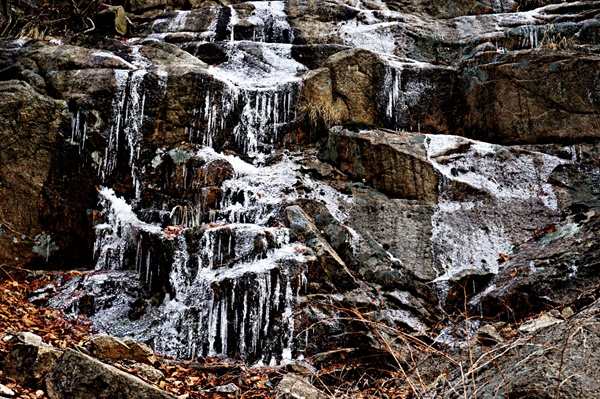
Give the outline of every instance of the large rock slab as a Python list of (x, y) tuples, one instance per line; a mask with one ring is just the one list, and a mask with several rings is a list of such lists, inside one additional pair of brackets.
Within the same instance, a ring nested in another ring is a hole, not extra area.
[(494, 281), (494, 287), (481, 298), (481, 308), (485, 315), (500, 316), (508, 320), (523, 320), (541, 311), (559, 307), (571, 306), (575, 309), (580, 309), (591, 303), (598, 293), (598, 267), (600, 263), (600, 225), (597, 208), (574, 216), (576, 218), (559, 225), (551, 225), (540, 228), (536, 237), (516, 248), (516, 255), (507, 262)]
[(57, 361), (52, 369), (45, 377), (47, 395), (52, 399), (110, 399), (114, 398), (147, 399), (174, 399), (174, 396), (153, 386), (146, 383), (140, 379), (81, 353), (68, 349), (61, 358)]
[(438, 177), (432, 165), (427, 159), (427, 153), (423, 144), (424, 137), (410, 134), (391, 134), (387, 132), (372, 130), (365, 130), (356, 132), (334, 128), (330, 133), (328, 140), (321, 153), (322, 159), (334, 163), (340, 170), (353, 178), (366, 184), (372, 186), (394, 198), (398, 198), (418, 200), (423, 203), (434, 204), (438, 201)]
[(338, 291), (345, 291), (356, 287), (357, 283), (354, 277), (347, 267), (345, 263), (331, 246), (322, 236), (312, 220), (299, 206), (293, 205), (285, 209), (286, 219), (286, 224), (289, 228), (295, 239), (302, 242), (314, 251), (317, 258), (316, 269), (310, 271), (310, 278), (314, 281), (322, 281), (328, 285), (330, 289)]
[(91, 339), (86, 345), (94, 356), (101, 360), (129, 360), (149, 364), (153, 364), (157, 361), (153, 351), (148, 345), (130, 339), (120, 340), (109, 335), (99, 334)]
[[(464, 384), (459, 371), (455, 370), (452, 378), (446, 383), (456, 389), (445, 388), (447, 393), (438, 396), (444, 398), (471, 397), (477, 389), (477, 397), (492, 397), (501, 391), (503, 397), (552, 398), (600, 398), (600, 383), (596, 377), (600, 372), (600, 336), (598, 327), (599, 301), (595, 302), (567, 321), (557, 320), (552, 323), (547, 322), (534, 331), (520, 336), (509, 342), (498, 345), (492, 350), (486, 349), (487, 355), (482, 352), (480, 367), (473, 374), (473, 383)], [(497, 356), (490, 356), (496, 349), (502, 352)], [(510, 352), (504, 352), (510, 348)]]
[(460, 126), (460, 114), (457, 110), (463, 102), (461, 87), (456, 70), (427, 63), (381, 55), (364, 49), (352, 49), (338, 52), (327, 59), (320, 68), (313, 70), (305, 76), (301, 96), (300, 109), (308, 118), (307, 127), (320, 134), (333, 125), (351, 122), (368, 123), (395, 130), (419, 131), (441, 133), (451, 133)]
[[(58, 250), (69, 243), (56, 241), (56, 232), (45, 218), (48, 208), (48, 182), (51, 178), (55, 165), (54, 160), (63, 138), (62, 134), (69, 127), (70, 115), (66, 103), (37, 93), (30, 85), (22, 81), (0, 81), (0, 140), (3, 144), (0, 153), (0, 167), (2, 174), (0, 181), (0, 222), (2, 226), (0, 237), (0, 262), (21, 265), (37, 258), (43, 263)], [(36, 243), (36, 236), (38, 242), (47, 245), (45, 251)], [(78, 217), (83, 215), (68, 215), (67, 218)], [(33, 250), (38, 245), (38, 251)]]
[(466, 66), (463, 70), (468, 110), (465, 121), (465, 135), (482, 140), (507, 144), (526, 143), (565, 142), (569, 143), (600, 139), (600, 126), (596, 120), (596, 116), (600, 107), (600, 82), (597, 71), (600, 65), (600, 56), (572, 51), (531, 50), (512, 53), (493, 62), (472, 66)]
[[(511, 253), (513, 246), (529, 239), (536, 228), (556, 222), (559, 216), (558, 198), (549, 180), (552, 170), (566, 161), (544, 154), (479, 142), (455, 136), (409, 134), (378, 130), (366, 130), (352, 131), (334, 128), (321, 151), (321, 158), (332, 163), (359, 183), (350, 187), (356, 198), (351, 216), (352, 226), (359, 231), (363, 230), (420, 278), (426, 280), (441, 278), (462, 279), (468, 274), (489, 275), (498, 272), (500, 253)], [(359, 189), (361, 183), (377, 189), (380, 193)], [(371, 215), (369, 221), (364, 217), (365, 213)], [(511, 209), (510, 213), (504, 212), (507, 207)]]
[[(57, 360), (64, 352), (42, 343), (41, 338), (30, 333), (20, 333), (16, 337), (17, 339), (4, 363), (3, 373), (6, 377), (14, 379), (21, 385), (37, 389), (42, 387), (46, 375), (52, 368)], [(19, 339), (21, 334), (25, 334), (26, 339), (23, 341)]]
[(285, 399), (307, 398), (324, 399), (329, 397), (320, 391), (302, 377), (294, 374), (289, 374), (284, 376), (275, 389), (275, 393), (278, 398)]

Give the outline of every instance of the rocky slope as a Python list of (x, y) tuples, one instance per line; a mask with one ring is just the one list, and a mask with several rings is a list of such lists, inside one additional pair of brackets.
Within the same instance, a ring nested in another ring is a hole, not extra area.
[[(598, 53), (600, 1), (450, 1), (443, 5), (417, 1), (292, 1), (215, 3), (158, 1), (114, 2), (110, 18), (94, 19), (96, 32), (119, 32), (122, 36), (83, 34), (39, 40), (3, 39), (0, 60), (1, 173), (0, 178), (0, 263), (38, 268), (84, 268), (97, 270), (63, 282), (50, 304), (89, 315), (104, 332), (139, 339), (170, 355), (186, 358), (221, 355), (272, 365), (308, 358), (319, 367), (383, 352), (401, 370), (412, 361), (406, 350), (470, 344), (478, 327), (496, 340), (517, 339), (493, 322), (520, 323), (544, 311), (570, 309), (565, 317), (575, 326), (583, 316), (572, 316), (596, 304), (600, 190), (599, 124), (600, 82)], [(443, 367), (430, 366), (424, 386), (408, 385), (412, 391), (457, 393), (452, 360), (445, 383), (438, 379)], [(470, 376), (482, 379), (496, 378), (471, 362)], [(571, 385), (560, 367), (556, 395)], [(547, 342), (565, 342), (559, 330)], [(494, 384), (512, 395), (507, 381)], [(119, 14), (128, 16), (126, 35)]]

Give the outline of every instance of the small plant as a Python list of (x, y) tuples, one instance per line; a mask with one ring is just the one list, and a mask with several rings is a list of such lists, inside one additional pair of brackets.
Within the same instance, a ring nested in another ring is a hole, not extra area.
[(342, 126), (346, 129), (352, 131), (357, 132), (361, 130), (371, 130), (376, 129), (379, 127), (378, 126), (372, 123), (363, 121), (352, 121), (347, 123), (346, 123)]
[(48, 262), (49, 257), (51, 253), (59, 249), (57, 245), (52, 241), (52, 236), (46, 233), (47, 232), (43, 232), (35, 236), (34, 240), (35, 244), (33, 247), (32, 251), (37, 254), (45, 258), (45, 261)]
[(93, 20), (98, 12), (105, 8), (103, 0), (58, 0), (49, 2), (34, 0), (26, 2), (20, 2), (19, 7), (11, 6), (9, 2), (2, 0), (0, 19), (0, 36), (7, 37), (16, 36), (20, 38), (27, 38), (41, 40), (47, 35), (54, 35), (64, 33), (85, 33), (93, 31), (95, 27)]
[(540, 48), (545, 49), (552, 49), (556, 50), (561, 49), (569, 49), (575, 47), (575, 41), (570, 38), (564, 37), (561, 32), (554, 33), (555, 28), (554, 24), (550, 24), (544, 30), (542, 39), (540, 44)]
[(300, 120), (302, 121), (311, 134), (329, 130), (333, 126), (341, 122), (339, 111), (334, 107), (332, 103), (327, 102), (327, 103), (320, 102), (316, 103), (305, 100), (299, 107)]

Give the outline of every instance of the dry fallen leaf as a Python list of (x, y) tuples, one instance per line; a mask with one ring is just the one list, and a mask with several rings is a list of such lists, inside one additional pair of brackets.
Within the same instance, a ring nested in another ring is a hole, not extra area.
[(507, 261), (513, 258), (512, 257), (512, 256), (504, 254), (505, 253), (500, 253), (499, 255), (502, 261)]

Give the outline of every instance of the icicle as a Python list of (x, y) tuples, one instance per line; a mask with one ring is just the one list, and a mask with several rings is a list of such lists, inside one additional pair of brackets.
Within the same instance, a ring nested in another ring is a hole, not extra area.
[(232, 43), (235, 39), (234, 31), (235, 27), (239, 22), (239, 19), (237, 15), (237, 11), (232, 6), (228, 6), (228, 7), (230, 11), (230, 17), (228, 25), (228, 29), (230, 32), (230, 40)]
[(188, 14), (189, 16), (190, 11), (176, 11), (176, 15), (169, 23), (166, 30), (169, 32), (174, 32), (183, 31), (185, 27), (187, 20)]
[(206, 304), (210, 311), (208, 321), (208, 341), (209, 345), (208, 354), (210, 356), (215, 356), (217, 353), (215, 349), (215, 342), (217, 334), (218, 316), (218, 306), (215, 301), (214, 293), (211, 293), (210, 301)]
[(248, 292), (246, 291), (244, 292), (243, 305), (242, 322), (240, 326), (241, 328), (240, 334), (239, 349), (240, 352), (243, 356), (247, 354), (246, 339), (246, 327), (247, 323), (248, 305)]
[(222, 344), (221, 349), (221, 353), (227, 354), (227, 342), (228, 336), (227, 303), (227, 297), (224, 297), (221, 301), (220, 329), (220, 332)]
[(292, 348), (293, 340), (294, 324), (292, 308), (293, 295), (292, 291), (291, 282), (287, 279), (285, 294), (285, 308), (284, 312), (282, 316), (282, 321), (284, 324), (287, 320), (287, 328), (283, 334), (284, 346), (282, 353), (282, 358), (284, 361), (292, 359)]

